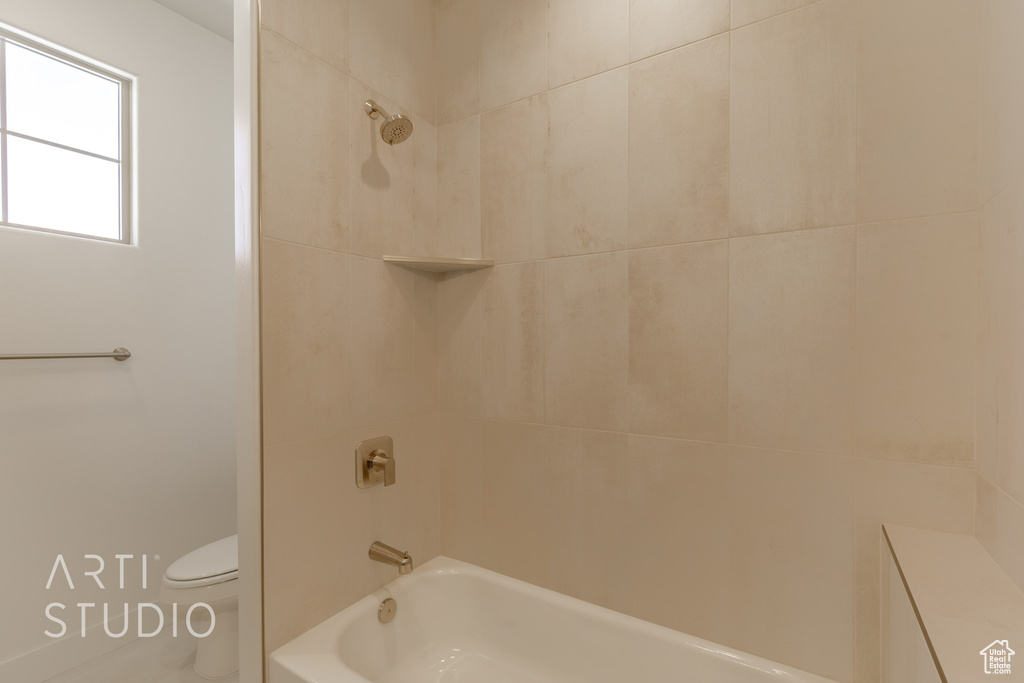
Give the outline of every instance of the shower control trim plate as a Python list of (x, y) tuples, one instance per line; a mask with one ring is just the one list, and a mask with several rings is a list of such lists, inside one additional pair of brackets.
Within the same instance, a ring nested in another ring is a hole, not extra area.
[(393, 440), (390, 436), (382, 436), (360, 442), (356, 447), (355, 452), (356, 484), (358, 488), (367, 488), (381, 484), (388, 486), (394, 484), (396, 479)]

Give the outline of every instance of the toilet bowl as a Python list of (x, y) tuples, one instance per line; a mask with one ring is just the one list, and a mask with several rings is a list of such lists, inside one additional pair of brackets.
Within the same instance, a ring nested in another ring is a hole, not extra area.
[[(212, 609), (215, 618), (214, 627), (206, 637), (199, 638), (194, 667), (197, 674), (209, 679), (219, 679), (238, 672), (238, 536), (234, 535), (204, 546), (184, 555), (169, 566), (163, 577), (160, 593), (160, 601), (168, 605), (177, 605), (177, 618), (184, 619), (192, 605), (204, 603)], [(199, 607), (194, 610), (193, 622), (209, 613), (206, 609)], [(195, 632), (201, 634), (209, 630), (208, 625), (195, 628)]]

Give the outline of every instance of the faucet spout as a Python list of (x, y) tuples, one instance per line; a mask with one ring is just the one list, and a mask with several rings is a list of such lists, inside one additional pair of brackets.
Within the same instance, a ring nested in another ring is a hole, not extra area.
[(413, 560), (411, 556), (408, 552), (399, 550), (378, 541), (370, 545), (369, 554), (369, 558), (382, 563), (398, 567), (399, 573), (404, 575), (413, 571)]

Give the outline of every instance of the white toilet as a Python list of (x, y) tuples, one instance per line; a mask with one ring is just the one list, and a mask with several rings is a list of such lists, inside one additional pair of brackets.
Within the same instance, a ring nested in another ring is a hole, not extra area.
[[(164, 573), (159, 600), (168, 605), (177, 604), (178, 619), (184, 619), (189, 608), (196, 603), (206, 603), (214, 610), (215, 626), (209, 635), (199, 639), (194, 668), (197, 673), (205, 678), (216, 680), (238, 672), (238, 536), (234, 535), (195, 549), (172, 563)], [(208, 611), (201, 607), (194, 610), (192, 623), (195, 631), (201, 634), (208, 630), (208, 624), (197, 625), (198, 618), (207, 616)]]

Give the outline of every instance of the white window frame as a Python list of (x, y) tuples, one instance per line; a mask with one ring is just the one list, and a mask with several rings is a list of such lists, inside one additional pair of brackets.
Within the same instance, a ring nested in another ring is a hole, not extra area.
[[(0, 180), (2, 195), (0, 210), (0, 226), (128, 245), (132, 244), (133, 226), (132, 198), (133, 162), (132, 138), (133, 79), (54, 46), (33, 39), (0, 25)], [(119, 160), (73, 147), (11, 131), (7, 128), (7, 89), (6, 50), (5, 45), (7, 41), (84, 71), (92, 75), (113, 81), (120, 86), (119, 107), (120, 111), (119, 134), (120, 143)], [(9, 135), (95, 158), (118, 163), (120, 170), (120, 187), (119, 238), (111, 238), (82, 233), (57, 230), (40, 226), (17, 224), (8, 221), (8, 187), (7, 150)]]

